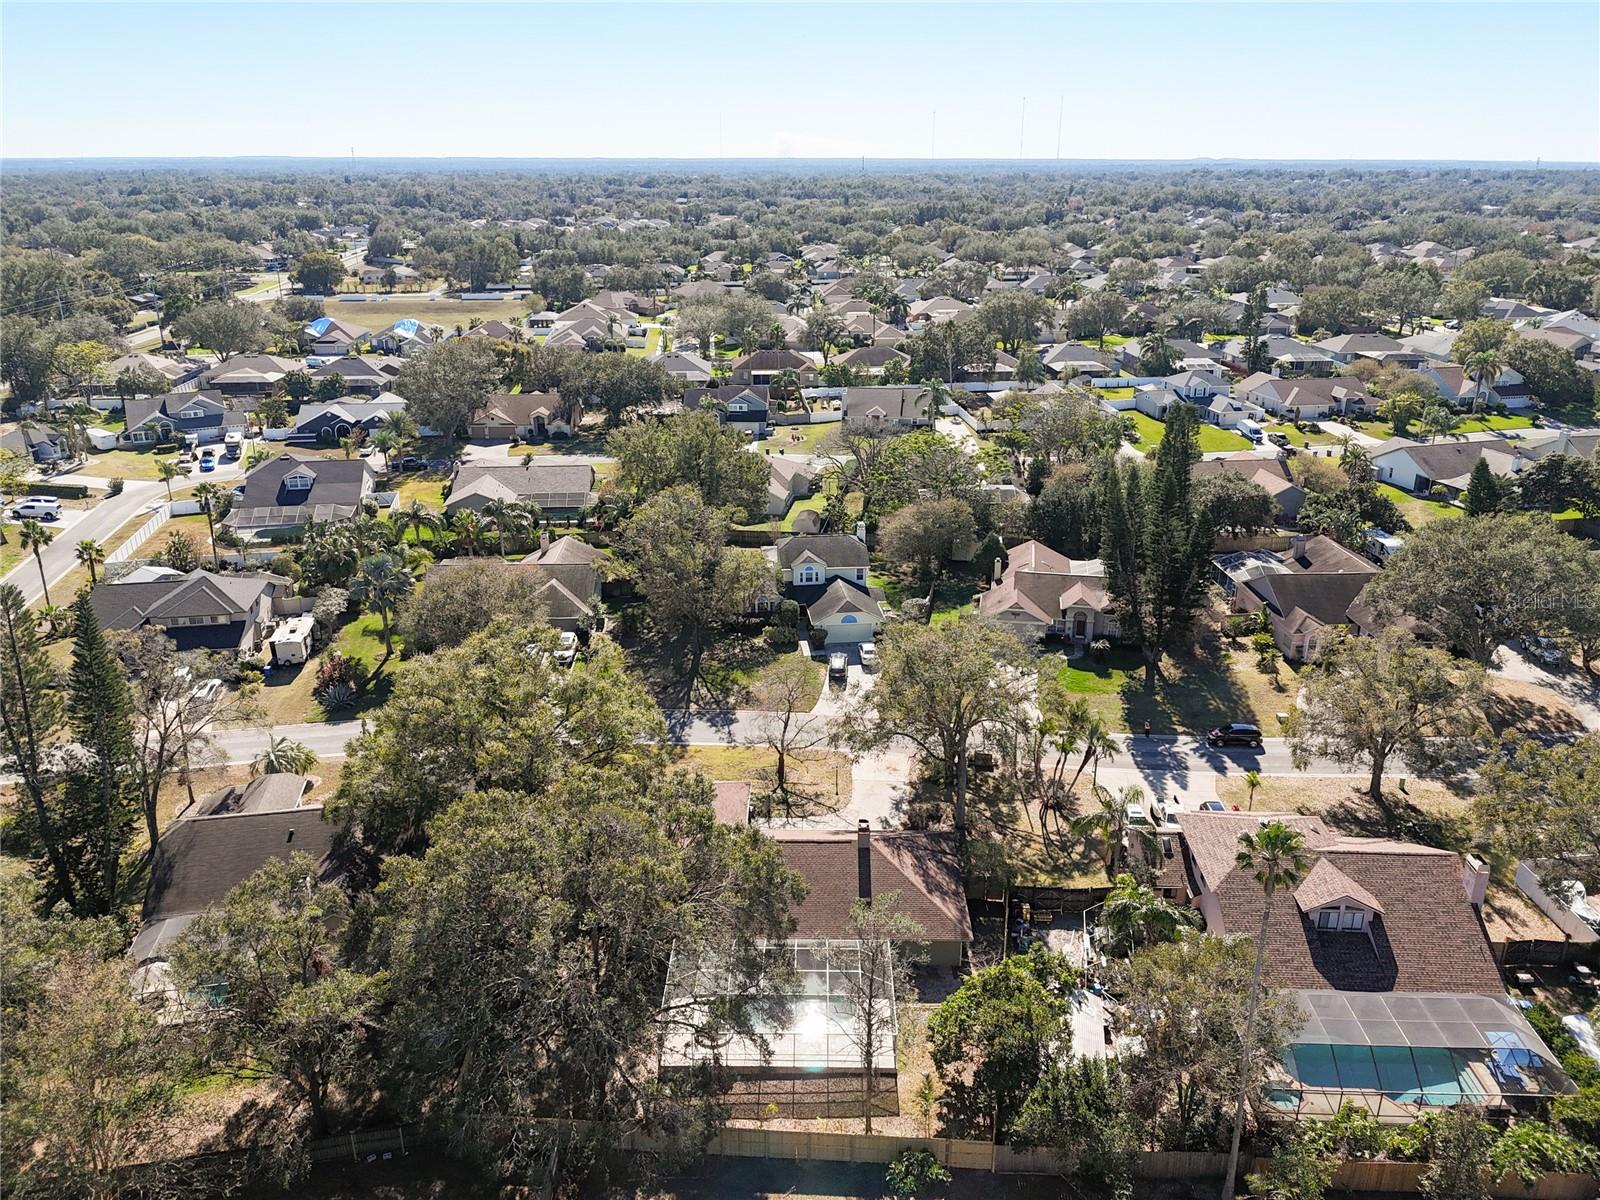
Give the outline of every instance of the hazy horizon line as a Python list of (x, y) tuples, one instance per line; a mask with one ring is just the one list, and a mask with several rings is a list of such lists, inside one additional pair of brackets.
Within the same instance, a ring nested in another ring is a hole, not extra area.
[(984, 166), (997, 168), (1056, 169), (1090, 166), (1167, 167), (1183, 166), (1306, 167), (1419, 167), (1510, 170), (1519, 169), (1581, 170), (1600, 168), (1599, 160), (1374, 158), (1257, 158), (1201, 156), (1189, 158), (932, 158), (924, 156), (876, 156), (776, 157), (754, 156), (484, 156), (462, 155), (305, 155), (290, 154), (174, 155), (98, 155), (0, 156), (0, 171), (9, 166), (33, 168), (81, 165), (262, 164), (311, 164), (323, 166), (390, 164), (579, 164), (609, 167), (632, 164), (652, 166), (691, 165), (745, 165), (780, 168), (798, 166), (856, 167), (883, 166), (923, 168)]

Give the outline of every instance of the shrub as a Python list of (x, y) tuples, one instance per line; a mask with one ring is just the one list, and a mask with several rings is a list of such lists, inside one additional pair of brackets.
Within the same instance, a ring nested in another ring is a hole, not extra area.
[(48, 496), (66, 499), (86, 499), (89, 494), (89, 486), (84, 484), (35, 482), (24, 485), (24, 494), (36, 496)]
[(770, 625), (763, 632), (763, 639), (769, 647), (777, 651), (784, 652), (794, 650), (798, 644), (798, 633), (793, 627), (782, 625)]
[(1259, 622), (1257, 617), (1250, 613), (1234, 613), (1224, 618), (1222, 622), (1222, 631), (1229, 638), (1241, 639), (1249, 637), (1259, 629)]
[(1497, 1138), (1490, 1155), (1495, 1174), (1515, 1173), (1525, 1186), (1531, 1186), (1545, 1172), (1580, 1173), (1592, 1170), (1600, 1160), (1600, 1154), (1563, 1132), (1538, 1121), (1518, 1121)]
[(349, 708), (354, 705), (357, 695), (356, 689), (346, 683), (336, 683), (315, 691), (316, 698), (326, 712), (334, 712)]
[(828, 630), (823, 627), (813, 627), (808, 634), (808, 640), (813, 650), (820, 650), (825, 647), (828, 637)]
[(328, 644), (334, 637), (349, 607), (349, 593), (343, 589), (324, 585), (316, 594), (312, 611), (313, 623), (313, 643), (319, 648)]
[(921, 596), (904, 600), (898, 609), (903, 620), (925, 623), (929, 620), (931, 613), (931, 606), (929, 601)]
[(240, 686), (262, 682), (264, 674), (261, 664), (253, 660), (241, 658), (235, 666), (235, 680)]
[(313, 688), (319, 696), (326, 689), (346, 685), (353, 691), (358, 691), (365, 685), (368, 672), (364, 664), (335, 650), (328, 653), (319, 662)]
[(125, 481), (119, 477), (111, 480), (108, 486), (108, 497), (114, 497), (119, 495), (123, 492), (125, 485)]
[(1111, 644), (1107, 638), (1096, 638), (1089, 645), (1090, 654), (1097, 660), (1103, 660), (1110, 654)]
[(887, 1167), (885, 1179), (887, 1188), (896, 1197), (909, 1198), (928, 1194), (934, 1185), (950, 1182), (950, 1172), (940, 1164), (929, 1151), (918, 1149), (909, 1149), (901, 1152)]
[(786, 599), (780, 602), (776, 611), (776, 622), (792, 629), (799, 627), (801, 609), (797, 601)]

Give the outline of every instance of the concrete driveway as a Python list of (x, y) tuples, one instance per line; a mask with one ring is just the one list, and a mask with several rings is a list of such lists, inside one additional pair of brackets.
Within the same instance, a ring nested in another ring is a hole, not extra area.
[(1524, 653), (1519, 646), (1507, 642), (1498, 649), (1490, 673), (1498, 677), (1531, 685), (1544, 689), (1572, 709), (1587, 730), (1600, 730), (1600, 687), (1592, 674), (1584, 671), (1573, 662), (1553, 671)]

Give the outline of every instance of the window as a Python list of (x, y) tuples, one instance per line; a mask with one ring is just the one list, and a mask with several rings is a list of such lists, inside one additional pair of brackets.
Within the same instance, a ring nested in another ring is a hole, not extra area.
[(181, 419), (199, 419), (203, 414), (202, 410), (195, 408), (183, 410), (180, 414)]
[(1344, 929), (1357, 931), (1363, 929), (1365, 922), (1365, 914), (1361, 910), (1347, 909), (1344, 913), (1344, 920), (1343, 925)]
[(304, 473), (292, 473), (284, 477), (283, 483), (286, 488), (297, 490), (308, 490), (313, 484), (315, 477)]
[(1322, 909), (1317, 913), (1317, 925), (1319, 929), (1337, 929), (1340, 915), (1338, 909)]
[(866, 573), (864, 568), (856, 568), (856, 580), (864, 583)]
[(820, 580), (820, 574), (816, 568), (810, 565), (806, 565), (801, 568), (797, 577), (799, 582), (803, 584), (814, 584)]

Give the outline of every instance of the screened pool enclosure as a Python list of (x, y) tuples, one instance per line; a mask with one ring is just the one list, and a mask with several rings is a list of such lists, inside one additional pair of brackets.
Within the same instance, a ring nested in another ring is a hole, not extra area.
[(1485, 995), (1429, 993), (1360, 993), (1308, 990), (1297, 992), (1306, 1021), (1267, 1090), (1268, 1102), (1284, 1113), (1304, 1117), (1332, 1117), (1345, 1102), (1367, 1109), (1380, 1120), (1409, 1123), (1426, 1110), (1467, 1103), (1494, 1108), (1513, 1106), (1517, 1100), (1568, 1093), (1575, 1090), (1549, 1050), (1510, 1001)]
[[(849, 940), (794, 940), (774, 949), (794, 971), (785, 1002), (758, 1024), (759, 1039), (733, 1036), (706, 1041), (684, 1032), (670, 1036), (661, 1054), (662, 1069), (680, 1068), (716, 1059), (722, 1066), (736, 1071), (781, 1074), (861, 1071), (868, 1033), (861, 1015), (867, 1006), (866, 993), (875, 1016), (870, 1033), (874, 1069), (894, 1071), (898, 1030), (892, 981), (880, 976), (863, 984), (861, 943)], [(675, 954), (669, 967), (664, 1002), (691, 1018), (688, 1024), (701, 1025), (721, 998), (731, 994), (731, 982), (716, 962), (688, 959)]]

